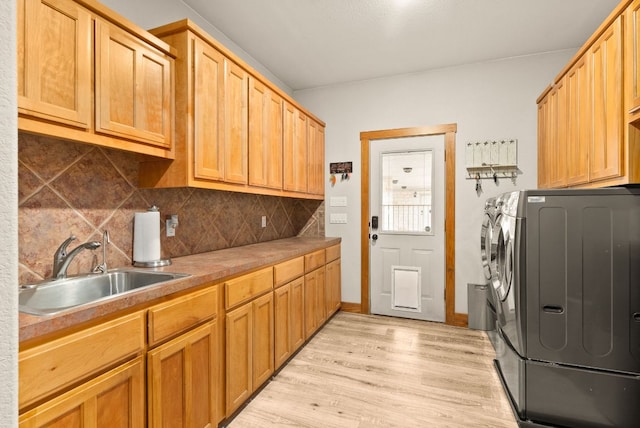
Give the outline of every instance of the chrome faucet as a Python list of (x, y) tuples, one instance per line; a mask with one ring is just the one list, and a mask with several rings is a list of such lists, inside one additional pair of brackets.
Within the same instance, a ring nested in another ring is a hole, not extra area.
[(66, 278), (66, 273), (69, 265), (74, 258), (82, 251), (86, 249), (94, 250), (100, 247), (100, 242), (92, 241), (81, 244), (77, 247), (67, 253), (67, 246), (77, 238), (72, 235), (64, 241), (59, 247), (54, 254), (53, 271), (52, 275), (54, 279), (62, 279)]
[(102, 251), (103, 252), (102, 257), (102, 263), (94, 267), (93, 272), (96, 273), (102, 273), (102, 274), (106, 273), (108, 268), (107, 265), (107, 245), (110, 244), (110, 239), (108, 230), (105, 230), (103, 234)]

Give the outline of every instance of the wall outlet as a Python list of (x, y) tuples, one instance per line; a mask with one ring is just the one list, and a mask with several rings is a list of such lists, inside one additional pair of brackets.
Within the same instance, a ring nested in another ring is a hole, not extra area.
[(266, 216), (263, 215), (261, 218), (261, 226), (262, 228), (266, 228), (267, 224), (267, 220)]

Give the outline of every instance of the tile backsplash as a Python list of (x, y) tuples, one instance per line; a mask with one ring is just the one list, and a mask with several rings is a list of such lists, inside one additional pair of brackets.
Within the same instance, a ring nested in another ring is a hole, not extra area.
[[(324, 236), (324, 203), (319, 201), (190, 188), (138, 189), (138, 167), (140, 156), (136, 154), (20, 133), (19, 138), (19, 263), (21, 284), (37, 281), (51, 276), (54, 252), (63, 241), (72, 234), (78, 238), (69, 247), (91, 240), (101, 241), (104, 229), (109, 231), (111, 242), (107, 247), (108, 268), (130, 266), (132, 262), (133, 215), (154, 205), (160, 207), (162, 257), (176, 257), (301, 235), (308, 236)], [(88, 271), (102, 260), (102, 249), (82, 252), (70, 265), (69, 274)], [(170, 214), (179, 214), (179, 223), (175, 237), (165, 237), (164, 219)], [(263, 214), (268, 219), (266, 228), (260, 227)]]

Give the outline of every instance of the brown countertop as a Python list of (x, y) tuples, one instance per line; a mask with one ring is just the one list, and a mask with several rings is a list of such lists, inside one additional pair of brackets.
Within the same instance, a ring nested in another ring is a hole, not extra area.
[(140, 289), (120, 296), (116, 296), (105, 301), (81, 306), (55, 315), (45, 316), (35, 316), (19, 312), (19, 340), (23, 342), (41, 337), (132, 308), (166, 296), (208, 283), (217, 282), (223, 279), (299, 256), (340, 243), (340, 238), (319, 238), (295, 237), (176, 258), (172, 260), (172, 265), (151, 270), (188, 274), (191, 276)]

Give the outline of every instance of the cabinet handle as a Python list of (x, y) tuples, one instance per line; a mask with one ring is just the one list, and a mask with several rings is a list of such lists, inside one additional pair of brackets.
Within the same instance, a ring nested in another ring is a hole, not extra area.
[(632, 317), (635, 322), (640, 322), (640, 312), (635, 312)]
[(639, 111), (640, 111), (640, 105), (639, 105), (635, 107), (631, 109), (630, 109), (628, 113), (631, 114), (633, 114)]
[(564, 313), (564, 308), (561, 306), (550, 305), (546, 305), (544, 306), (543, 307), (543, 311), (547, 313), (560, 314)]

